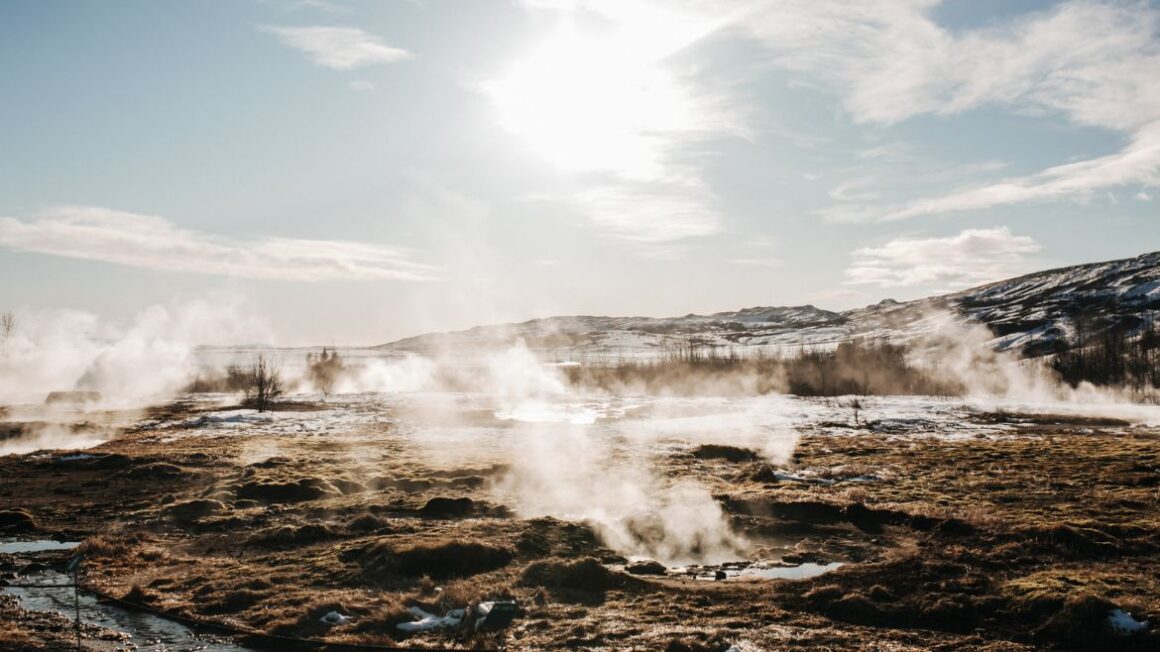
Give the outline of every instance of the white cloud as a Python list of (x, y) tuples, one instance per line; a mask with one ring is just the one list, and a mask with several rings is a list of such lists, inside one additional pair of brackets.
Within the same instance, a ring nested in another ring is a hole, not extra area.
[(845, 273), (847, 285), (869, 284), (887, 288), (920, 285), (963, 287), (999, 280), (1028, 271), (1030, 266), (1027, 256), (1040, 250), (1041, 246), (1030, 237), (1014, 235), (1006, 226), (987, 229), (968, 229), (954, 236), (942, 238), (896, 238), (879, 247), (867, 247), (854, 250), (852, 263)]
[(324, 26), (296, 27), (269, 26), (262, 29), (274, 34), (286, 45), (306, 53), (317, 65), (339, 70), (347, 70), (372, 65), (393, 63), (410, 58), (411, 54), (405, 50), (388, 46), (378, 37), (357, 28)]
[(777, 245), (775, 241), (767, 236), (749, 236), (740, 246), (741, 251), (737, 257), (728, 260), (731, 264), (745, 266), (775, 268), (784, 266), (785, 262), (777, 254)]
[(830, 197), (835, 200), (842, 201), (865, 201), (874, 199), (878, 197), (878, 192), (873, 190), (876, 180), (872, 177), (856, 177), (845, 181), (834, 187), (829, 193)]
[(431, 278), (433, 268), (408, 260), (408, 252), (396, 248), (345, 241), (270, 238), (252, 242), (241, 242), (181, 228), (162, 218), (96, 207), (65, 206), (48, 211), (31, 220), (0, 217), (0, 247), (67, 257), (101, 261), (152, 269), (262, 279), (309, 281), (344, 279), (364, 280), (389, 279), (418, 281)]
[(325, 0), (300, 0), (294, 4), (293, 9), (311, 9), (328, 13), (346, 13), (351, 10), (347, 7)]
[(1151, 186), (1160, 185), (1160, 121), (1137, 131), (1132, 143), (1119, 152), (1106, 156), (1052, 167), (1034, 175), (1009, 178), (997, 183), (987, 184), (937, 197), (909, 202), (901, 206), (875, 211), (880, 219), (893, 220), (958, 211), (980, 210), (1006, 204), (1066, 200), (1088, 200), (1095, 191), (1131, 184)]
[(1149, 201), (1153, 198), (1147, 192), (1141, 191), (1134, 196), (1136, 200), (1143, 201)]
[(786, 264), (782, 260), (774, 258), (767, 259), (757, 258), (739, 258), (728, 261), (736, 265), (775, 268), (782, 267)]
[(720, 230), (720, 216), (714, 205), (715, 198), (701, 184), (685, 183), (626, 184), (606, 185), (578, 194), (574, 199), (579, 209), (602, 231), (614, 237), (641, 243), (661, 243), (714, 234)]
[(374, 89), (375, 87), (373, 83), (366, 80), (356, 80), (349, 82), (348, 86), (354, 91), (359, 92), (366, 92)]
[(1146, 4), (1073, 1), (993, 27), (952, 32), (934, 23), (929, 14), (938, 0), (874, 0), (858, 3), (818, 0), (783, 0), (757, 5), (736, 27), (761, 41), (779, 66), (805, 73), (842, 94), (844, 106), (855, 122), (890, 124), (923, 114), (950, 115), (992, 104), (1022, 113), (1061, 115), (1077, 125), (1102, 128), (1125, 134), (1129, 143), (1120, 151), (1093, 159), (1051, 167), (1039, 173), (1004, 180), (896, 206), (843, 207), (837, 211), (863, 219), (898, 219), (1017, 203), (1064, 200), (1086, 200), (1094, 192), (1128, 184), (1160, 185), (1160, 86), (1154, 82), (1160, 66), (1160, 46), (1156, 37), (1160, 12)]
[(872, 157), (877, 159), (860, 165), (856, 169), (872, 173), (853, 178), (833, 188), (829, 194), (835, 202), (814, 212), (828, 221), (849, 223), (900, 219), (911, 206), (899, 203), (892, 204), (876, 203), (882, 195), (894, 196), (912, 191), (916, 188), (924, 189), (951, 186), (962, 188), (968, 182), (976, 181), (981, 177), (989, 177), (1006, 167), (1007, 163), (999, 161), (984, 161), (962, 164), (942, 164), (895, 149), (892, 154)]
[(349, 7), (325, 0), (257, 0), (259, 3), (276, 6), (285, 11), (294, 11), (311, 10), (330, 14), (347, 13), (351, 10)]

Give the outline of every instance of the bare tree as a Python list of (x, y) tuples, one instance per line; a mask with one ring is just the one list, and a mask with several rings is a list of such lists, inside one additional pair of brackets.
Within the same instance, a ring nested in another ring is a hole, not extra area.
[(259, 412), (266, 411), (273, 400), (282, 393), (282, 388), (279, 370), (267, 360), (264, 354), (260, 354), (251, 370), (251, 378), (252, 384), (250, 390), (252, 394), (252, 403)]
[(862, 400), (859, 397), (855, 396), (845, 405), (851, 409), (853, 416), (855, 426), (860, 426), (860, 413), (864, 407)]
[(348, 371), (344, 362), (335, 349), (329, 349), (323, 348), (322, 352), (317, 356), (311, 353), (307, 353), (307, 374), (314, 386), (326, 396), (331, 394), (340, 378)]
[(11, 336), (15, 328), (16, 322), (16, 317), (14, 311), (8, 310), (3, 313), (0, 317), (0, 337), (4, 338), (5, 343)]

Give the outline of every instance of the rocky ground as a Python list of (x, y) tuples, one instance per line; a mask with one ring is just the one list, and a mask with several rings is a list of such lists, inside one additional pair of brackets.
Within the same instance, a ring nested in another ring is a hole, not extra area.
[[(242, 437), (197, 437), (199, 405), (177, 404), (155, 411), (116, 439), (77, 456), (57, 451), (0, 457), (0, 537), (83, 539), (86, 584), (103, 593), (167, 614), (268, 635), (341, 643), (494, 649), (723, 650), (729, 649), (898, 650), (1159, 649), (1156, 626), (1129, 635), (1116, 630), (1108, 618), (1117, 608), (1156, 625), (1160, 618), (1160, 430), (1111, 420), (974, 412), (975, 423), (1009, 425), (1002, 437), (900, 437), (864, 424), (804, 432), (789, 464), (773, 468), (750, 451), (723, 443), (667, 451), (659, 465), (673, 477), (691, 477), (710, 487), (738, 532), (762, 544), (763, 558), (781, 558), (781, 565), (844, 563), (830, 572), (802, 580), (772, 580), (735, 572), (744, 565), (673, 570), (630, 566), (583, 522), (519, 517), (481, 491), (502, 468), (494, 463), (443, 466), (414, 455), (395, 420), (360, 425), (358, 448), (294, 432), (292, 414), (282, 425)], [(441, 616), (450, 609), (495, 599), (515, 599), (521, 610), (511, 627), (499, 632), (400, 632), (396, 625), (413, 620), (412, 606)], [(67, 619), (21, 611), (11, 598), (0, 597), (0, 640), (6, 649), (60, 649), (74, 634)], [(14, 582), (30, 560), (0, 554), (0, 574)], [(335, 610), (351, 620), (330, 626), (319, 619)], [(252, 638), (254, 648), (285, 649), (272, 639)], [(91, 627), (82, 633), (93, 642), (110, 634)], [(709, 580), (722, 569), (730, 579)]]

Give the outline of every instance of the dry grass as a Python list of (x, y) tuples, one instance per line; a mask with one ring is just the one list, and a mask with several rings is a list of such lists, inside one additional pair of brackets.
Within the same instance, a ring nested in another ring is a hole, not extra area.
[[(161, 443), (145, 430), (97, 451), (109, 454), (64, 472), (48, 464), (0, 460), (0, 496), (35, 519), (38, 534), (90, 535), (88, 579), (114, 596), (132, 595), (162, 610), (266, 631), (352, 643), (389, 643), (402, 639), (395, 625), (411, 618), (405, 608), (417, 604), (439, 613), (480, 600), (514, 597), (524, 609), (512, 630), (496, 638), (416, 636), (408, 644), (507, 645), (509, 649), (721, 649), (742, 640), (773, 649), (1019, 650), (1068, 647), (1145, 649), (1157, 640), (1111, 638), (1096, 618), (1111, 604), (1153, 620), (1160, 614), (1156, 556), (1160, 551), (1160, 442), (1150, 429), (1136, 429), (1110, 437), (1091, 423), (1020, 424), (1019, 436), (982, 440), (899, 439), (864, 431), (845, 438), (805, 434), (790, 465), (775, 470), (827, 482), (755, 481), (766, 463), (729, 450), (704, 460), (681, 452), (663, 460), (667, 472), (701, 481), (717, 495), (735, 526), (758, 543), (758, 556), (862, 562), (805, 582), (697, 582), (667, 578), (633, 578), (602, 565), (610, 556), (589, 525), (552, 519), (515, 519), (476, 501), (466, 511), (423, 515), (431, 499), (470, 497), (498, 467), (430, 468), (387, 429), (370, 433), (364, 447), (345, 452), (332, 441), (294, 436), (204, 441), (192, 436)], [(35, 619), (14, 613), (0, 620), (0, 641), (17, 649), (36, 632)], [(318, 619), (332, 609), (354, 617), (346, 626), (326, 627)], [(281, 500), (304, 486), (315, 490)]]

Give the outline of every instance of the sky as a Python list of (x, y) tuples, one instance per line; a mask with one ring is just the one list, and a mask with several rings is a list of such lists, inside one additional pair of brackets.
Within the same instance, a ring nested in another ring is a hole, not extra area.
[(807, 303), (834, 310), (946, 292), (1045, 268), (1133, 256), (1160, 248), (1160, 4), (1153, 2), (958, 0), (669, 0), (111, 0), (107, 2), (0, 0), (0, 310), (79, 310), (116, 323), (160, 305), (238, 305), (267, 322), (278, 344), (375, 344), (424, 332), (566, 314), (666, 316)]

